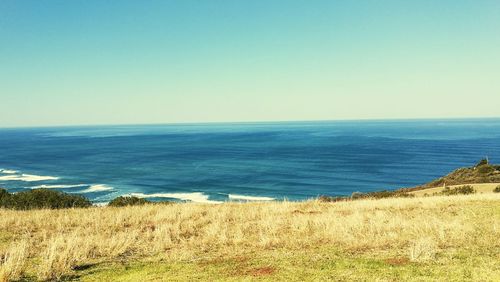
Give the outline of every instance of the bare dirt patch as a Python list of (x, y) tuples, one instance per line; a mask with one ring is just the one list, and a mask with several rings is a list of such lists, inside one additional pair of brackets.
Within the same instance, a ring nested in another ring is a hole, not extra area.
[(266, 276), (274, 274), (276, 271), (276, 269), (270, 266), (265, 266), (267, 267), (260, 267), (251, 269), (247, 271), (247, 275), (250, 275), (255, 277)]
[(385, 259), (384, 262), (392, 266), (399, 266), (406, 265), (410, 263), (410, 260), (408, 258), (402, 257), (396, 257), (398, 258), (393, 258)]

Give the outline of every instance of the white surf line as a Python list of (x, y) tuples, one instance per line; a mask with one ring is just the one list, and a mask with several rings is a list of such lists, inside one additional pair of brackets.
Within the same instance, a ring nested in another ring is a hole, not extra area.
[(93, 184), (95, 185), (90, 185), (90, 187), (84, 190), (79, 192), (80, 193), (89, 193), (96, 192), (109, 191), (114, 189), (114, 188), (105, 184)]
[(60, 178), (58, 177), (48, 176), (44, 176), (25, 174), (16, 175), (12, 174), (1, 176), (0, 175), (0, 180), (7, 181), (18, 181), (33, 182), (40, 181), (53, 180), (57, 180)]
[(66, 185), (47, 185), (43, 184), (45, 185), (41, 185), (30, 187), (32, 189), (56, 189), (73, 188), (77, 188), (89, 186), (91, 185), (84, 184)]
[(15, 170), (1, 169), (0, 168), (0, 173), (5, 174), (15, 174), (19, 172)]
[(232, 200), (251, 201), (274, 201), (275, 199), (276, 198), (257, 196), (249, 196), (232, 194), (228, 194), (229, 199)]
[(204, 203), (217, 204), (224, 203), (220, 201), (210, 200), (209, 201), (209, 196), (204, 194), (200, 192), (195, 192), (191, 193), (156, 193), (150, 194), (138, 193), (134, 193), (128, 194), (128, 196), (132, 196), (140, 198), (168, 198), (177, 199), (181, 200), (194, 202), (199, 203)]

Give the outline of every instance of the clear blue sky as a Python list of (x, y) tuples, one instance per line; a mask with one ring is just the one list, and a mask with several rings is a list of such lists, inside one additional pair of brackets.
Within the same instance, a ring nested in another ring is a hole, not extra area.
[(500, 0), (381, 1), (313, 0), (293, 1), (273, 0), (137, 1), (45, 0), (0, 0), (0, 126), (37, 126), (42, 125), (151, 123), (190, 122), (409, 118), (500, 117)]

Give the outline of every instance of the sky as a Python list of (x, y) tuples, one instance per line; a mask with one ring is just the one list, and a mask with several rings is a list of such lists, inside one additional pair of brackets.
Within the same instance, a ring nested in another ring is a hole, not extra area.
[(500, 0), (387, 1), (307, 0), (207, 0), (117, 1), (91, 0), (0, 0), (0, 127), (70, 125), (311, 120), (447, 118), (500, 117)]

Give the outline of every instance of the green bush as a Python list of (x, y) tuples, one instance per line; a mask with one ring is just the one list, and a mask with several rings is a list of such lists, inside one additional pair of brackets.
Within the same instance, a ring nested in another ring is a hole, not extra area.
[(383, 198), (400, 197), (414, 197), (414, 194), (406, 193), (408, 192), (398, 191), (394, 191), (382, 190), (384, 191), (379, 191), (367, 193), (367, 196), (373, 198), (379, 199)]
[(488, 165), (489, 163), (487, 159), (483, 159), (479, 161), (476, 165), (476, 167), (478, 167), (484, 165)]
[(321, 195), (323, 196), (319, 196), (318, 200), (321, 202), (335, 202), (344, 201), (348, 200), (348, 198), (340, 196), (331, 196)]
[(441, 193), (441, 194), (446, 195), (457, 195), (461, 194), (463, 195), (472, 194), (476, 193), (476, 190), (470, 185), (466, 185), (462, 186), (456, 187), (452, 189), (448, 188), (450, 187), (445, 187)]
[(371, 198), (380, 199), (384, 198), (403, 197), (414, 197), (414, 194), (411, 194), (407, 192), (399, 190), (391, 191), (387, 190), (383, 190), (381, 191), (377, 191), (365, 193), (358, 192), (354, 192), (351, 196), (351, 199), (358, 199)]
[(495, 171), (495, 168), (493, 166), (489, 165), (482, 165), (477, 168), (479, 173), (482, 174), (488, 174)]
[(350, 198), (354, 200), (359, 199), (366, 198), (366, 194), (361, 192), (354, 192), (352, 193)]
[(109, 202), (108, 206), (116, 207), (131, 206), (142, 205), (146, 204), (151, 203), (151, 202), (145, 199), (132, 196), (121, 196), (114, 199), (110, 202)]
[(405, 191), (398, 190), (394, 191), (382, 190), (384, 191), (378, 191), (365, 193), (359, 192), (353, 192), (350, 197), (343, 197), (321, 196), (317, 199), (322, 202), (334, 202), (352, 200), (357, 200), (370, 198), (379, 199), (383, 198), (402, 197), (412, 197), (416, 196)]
[(6, 203), (10, 201), (10, 194), (4, 189), (0, 188), (0, 207), (4, 207), (5, 204), (3, 203)]
[(493, 191), (493, 192), (498, 193), (500, 193), (500, 185), (496, 187)]
[(77, 195), (72, 195), (57, 191), (45, 189), (36, 189), (12, 194), (3, 189), (0, 189), (0, 207), (4, 208), (21, 210), (38, 209), (51, 209), (74, 208), (83, 208), (92, 206), (91, 202), (83, 196)]

